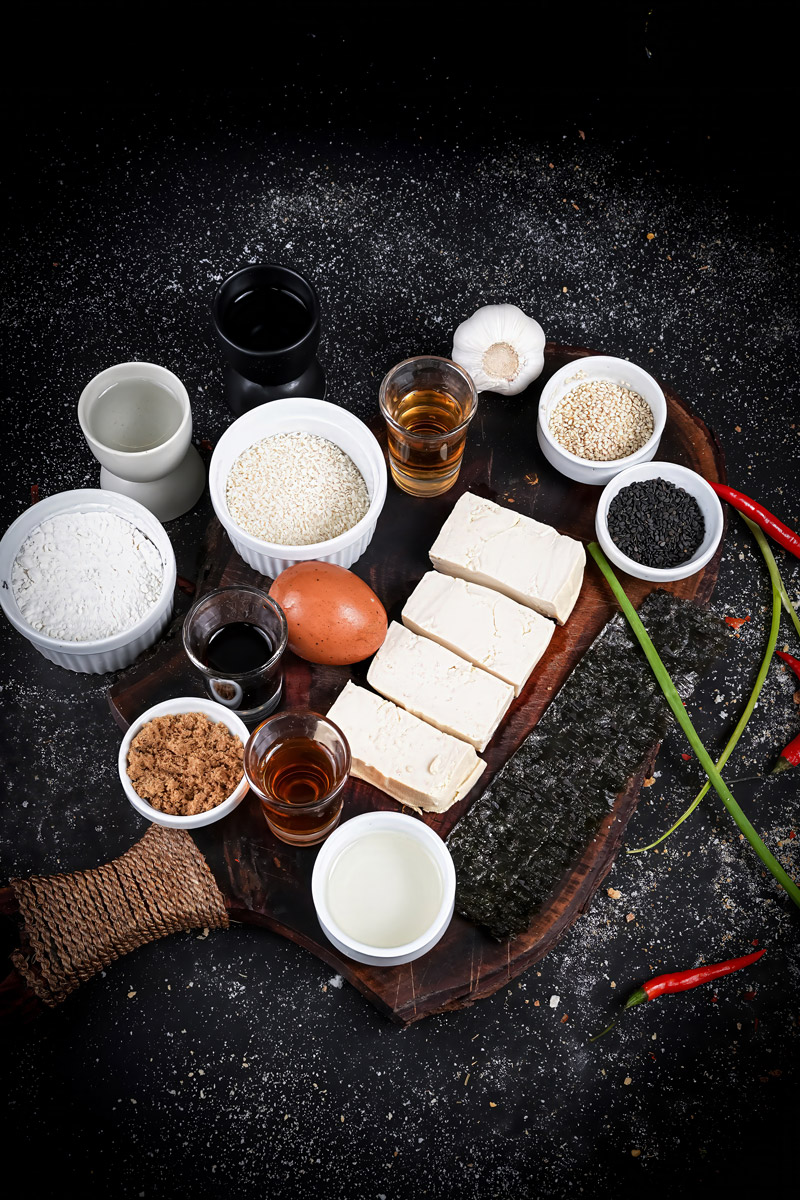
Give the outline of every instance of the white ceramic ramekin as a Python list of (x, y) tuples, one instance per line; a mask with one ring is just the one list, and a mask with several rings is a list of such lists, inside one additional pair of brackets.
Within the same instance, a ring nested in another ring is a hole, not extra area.
[[(650, 461), (656, 453), (665, 425), (667, 413), (666, 399), (659, 384), (641, 368), (623, 359), (607, 356), (592, 356), (582, 358), (559, 369), (545, 384), (539, 402), (537, 426), (537, 438), (544, 457), (557, 470), (574, 481), (595, 485), (605, 485), (621, 471), (630, 466)], [(582, 382), (597, 380), (619, 384), (636, 392), (647, 402), (653, 414), (654, 424), (653, 434), (641, 449), (633, 454), (619, 459), (597, 462), (579, 457), (566, 450), (553, 436), (549, 428), (550, 417), (554, 407), (565, 394)]]
[(191, 712), (202, 712), (216, 723), (222, 722), (245, 745), (249, 736), (249, 731), (240, 718), (223, 706), (207, 699), (195, 697), (180, 697), (160, 703), (143, 713), (129, 728), (121, 744), (118, 757), (119, 777), (126, 796), (136, 811), (150, 822), (170, 828), (191, 829), (215, 823), (231, 813), (241, 802), (248, 792), (249, 786), (242, 767), (242, 779), (235, 789), (222, 803), (203, 813), (187, 816), (179, 816), (164, 813), (154, 808), (137, 794), (127, 773), (127, 758), (132, 740), (143, 726), (156, 717)]
[[(331, 943), (347, 957), (369, 965), (389, 967), (416, 960), (437, 944), (450, 924), (454, 909), (456, 878), (452, 859), (445, 842), (422, 821), (401, 813), (382, 811), (362, 814), (347, 820), (324, 843), (315, 862), (312, 877), (312, 896), (320, 926)], [(442, 901), (436, 917), (429, 928), (415, 941), (392, 947), (375, 947), (352, 939), (332, 918), (327, 899), (328, 878), (338, 856), (346, 847), (367, 834), (386, 831), (403, 833), (421, 842), (431, 855), (441, 872), (442, 884)]]
[[(595, 527), (597, 538), (608, 559), (617, 567), (633, 577), (656, 583), (666, 583), (686, 578), (700, 571), (710, 560), (718, 548), (723, 534), (724, 522), (722, 507), (716, 494), (709, 484), (696, 472), (675, 463), (658, 461), (643, 464), (623, 470), (606, 486), (600, 497), (596, 514)], [(704, 519), (705, 533), (703, 541), (691, 559), (671, 569), (651, 568), (631, 559), (621, 552), (611, 538), (608, 529), (608, 510), (611, 502), (621, 489), (633, 483), (653, 478), (662, 478), (685, 490), (696, 499)]]
[[(29, 507), (8, 529), (0, 542), (0, 603), (9, 621), (44, 657), (60, 666), (77, 672), (100, 673), (119, 670), (131, 664), (141, 652), (156, 642), (166, 628), (172, 616), (176, 578), (175, 555), (168, 535), (158, 520), (138, 502), (124, 495), (99, 489), (76, 489), (51, 496)], [(93, 512), (112, 513), (129, 522), (146, 535), (159, 551), (163, 566), (162, 588), (155, 605), (136, 625), (118, 634), (94, 641), (76, 642), (50, 637), (34, 629), (25, 621), (13, 595), (11, 576), (13, 564), (24, 541), (43, 521), (58, 514)]]
[[(209, 489), (214, 510), (237, 552), (246, 563), (265, 576), (273, 578), (294, 563), (311, 560), (329, 562), (348, 568), (362, 556), (371, 540), (386, 497), (387, 483), (386, 465), (379, 443), (364, 423), (344, 408), (318, 399), (291, 398), (265, 403), (244, 414), (230, 425), (215, 447), (209, 469)], [(226, 501), (227, 477), (240, 454), (256, 442), (268, 436), (299, 431), (317, 435), (337, 444), (353, 461), (363, 475), (370, 498), (370, 506), (365, 516), (350, 529), (333, 539), (305, 546), (282, 545), (266, 542), (247, 533), (232, 520)]]

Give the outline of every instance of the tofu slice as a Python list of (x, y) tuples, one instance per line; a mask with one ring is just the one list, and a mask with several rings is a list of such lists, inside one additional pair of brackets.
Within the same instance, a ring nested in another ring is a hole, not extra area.
[(585, 563), (585, 551), (581, 542), (557, 532), (554, 528), (467, 492), (459, 498), (430, 551), (432, 565), (443, 573), (493, 588), (562, 625), (569, 617), (581, 588)]
[(495, 590), (430, 570), (422, 578), (402, 610), (402, 622), (412, 632), (429, 638), (511, 685), (517, 697), (550, 643), (555, 627), (553, 622)]
[(428, 638), (419, 636), (400, 624), (392, 622), (385, 640), (373, 659), (366, 680), (378, 692), (442, 731), (467, 741), (479, 751), (484, 750), (514, 698), (513, 687)]
[(485, 769), (486, 763), (477, 756), (474, 747), (438, 730), (387, 700), (348, 681), (327, 714), (344, 733), (350, 746), (352, 759), (351, 774), (379, 788), (399, 802), (420, 810), (443, 812), (467, 794)]

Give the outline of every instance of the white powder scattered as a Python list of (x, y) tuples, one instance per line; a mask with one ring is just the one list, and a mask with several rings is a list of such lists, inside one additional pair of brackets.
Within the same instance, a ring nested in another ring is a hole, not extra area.
[(234, 463), (227, 480), (226, 499), (232, 520), (250, 535), (277, 545), (305, 546), (328, 540), (349, 530), (368, 512), (370, 499), (364, 478), (350, 457), (337, 445), (325, 438), (304, 432), (292, 432), (264, 438), (244, 451)]
[(51, 637), (73, 642), (85, 642), (110, 637), (133, 627), (153, 608), (160, 594), (163, 580), (163, 563), (157, 547), (135, 526), (115, 514), (105, 512), (63, 513), (48, 519), (32, 531), (20, 549), (11, 570), (11, 588), (23, 618), (34, 629)]

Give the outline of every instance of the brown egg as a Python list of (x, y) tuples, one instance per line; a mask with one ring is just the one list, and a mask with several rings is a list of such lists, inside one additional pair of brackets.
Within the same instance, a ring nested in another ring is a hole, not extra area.
[(387, 618), (385, 609), (372, 589), (352, 572), (337, 565), (316, 561), (310, 561), (292, 566), (283, 571), (273, 583), (269, 594), (281, 606), (287, 618), (289, 646), (299, 657), (316, 664), (341, 665), (359, 662), (373, 654), (384, 641), (387, 630)]

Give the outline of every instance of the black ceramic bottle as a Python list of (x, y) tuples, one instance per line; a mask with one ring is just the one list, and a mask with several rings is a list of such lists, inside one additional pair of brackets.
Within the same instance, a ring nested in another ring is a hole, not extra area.
[(226, 398), (233, 413), (237, 416), (264, 402), (293, 396), (323, 399), (325, 394), (325, 376), (316, 356), (320, 333), (319, 301), (315, 290), (305, 278), (289, 268), (275, 264), (261, 264), (246, 267), (229, 276), (219, 287), (213, 301), (212, 316), (216, 335), (226, 360)]

